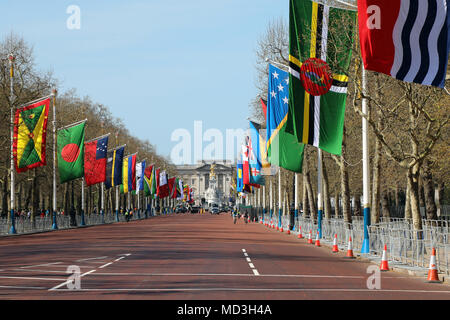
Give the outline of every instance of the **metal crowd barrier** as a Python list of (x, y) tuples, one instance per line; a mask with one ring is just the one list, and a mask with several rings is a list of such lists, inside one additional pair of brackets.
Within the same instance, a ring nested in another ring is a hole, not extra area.
[[(84, 226), (88, 226), (115, 223), (119, 218), (119, 222), (125, 222), (126, 220), (124, 213), (119, 213), (117, 217), (115, 213), (104, 213), (103, 215), (99, 213), (91, 213), (89, 214), (84, 214), (84, 216), (76, 215), (72, 218), (68, 215), (56, 214), (56, 223), (57, 229), (65, 229), (74, 228), (82, 226), (84, 221)], [(15, 217), (14, 221), (15, 229), (17, 234), (23, 234), (48, 231), (53, 231), (53, 215), (49, 214), (42, 217), (38, 216), (34, 217), (34, 220), (28, 217), (23, 216)], [(0, 220), (0, 235), (10, 235), (11, 224), (8, 218), (2, 217)], [(130, 220), (141, 220), (146, 218), (145, 212), (136, 213), (132, 215)], [(154, 216), (154, 213), (147, 212), (147, 218)]]

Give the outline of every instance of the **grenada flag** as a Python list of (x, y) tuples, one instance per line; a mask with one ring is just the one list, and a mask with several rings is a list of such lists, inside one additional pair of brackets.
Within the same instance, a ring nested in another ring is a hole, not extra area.
[(14, 129), (13, 151), (15, 167), (18, 173), (26, 171), (30, 169), (46, 165), (46, 138), (48, 115), (50, 100), (48, 97), (47, 99), (34, 103), (22, 108), (17, 109), (15, 114)]

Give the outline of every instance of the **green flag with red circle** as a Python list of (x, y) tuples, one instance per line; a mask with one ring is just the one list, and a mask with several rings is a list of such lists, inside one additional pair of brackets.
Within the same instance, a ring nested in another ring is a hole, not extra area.
[(85, 120), (84, 122), (58, 130), (57, 137), (57, 151), (58, 167), (60, 179), (60, 183), (63, 183), (80, 178), (84, 177), (84, 151), (85, 129)]

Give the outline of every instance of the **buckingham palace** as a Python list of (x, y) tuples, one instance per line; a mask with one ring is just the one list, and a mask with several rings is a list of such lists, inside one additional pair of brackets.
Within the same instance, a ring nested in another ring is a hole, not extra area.
[(193, 189), (194, 193), (195, 205), (201, 205), (207, 203), (207, 192), (210, 191), (210, 185), (211, 173), (215, 176), (215, 180), (217, 185), (217, 194), (220, 204), (229, 204), (230, 196), (230, 190), (234, 165), (228, 160), (221, 161), (213, 160), (210, 161), (206, 160), (197, 161), (197, 164), (187, 165), (177, 165), (176, 168), (179, 176), (183, 181), (183, 183), (188, 184)]

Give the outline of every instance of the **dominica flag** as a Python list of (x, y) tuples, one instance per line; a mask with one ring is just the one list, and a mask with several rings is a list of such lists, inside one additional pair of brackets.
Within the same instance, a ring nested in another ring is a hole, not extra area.
[(289, 109), (286, 127), (286, 131), (293, 134), (299, 142), (312, 145), (333, 154), (340, 155), (342, 148), (342, 141), (348, 78), (347, 74), (351, 59), (351, 52), (356, 19), (356, 12), (327, 6), (308, 0), (290, 0), (289, 41)]
[(445, 84), (446, 73), (450, 48), (450, 0), (392, 0), (388, 1), (370, 0), (358, 0), (358, 12), (360, 43), (362, 57), (366, 69), (383, 73), (403, 81), (435, 86), (443, 88)]
[(60, 183), (64, 183), (84, 176), (84, 151), (85, 129), (86, 120), (76, 123), (58, 130), (57, 137), (57, 153), (58, 167), (60, 179)]
[(48, 115), (50, 102), (49, 98), (40, 101), (16, 110), (14, 124), (13, 154), (15, 167), (17, 172), (24, 172), (30, 169), (46, 165), (46, 138)]

